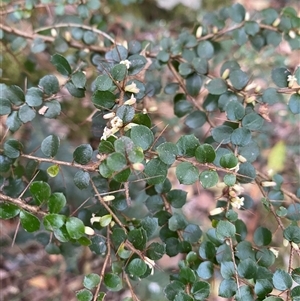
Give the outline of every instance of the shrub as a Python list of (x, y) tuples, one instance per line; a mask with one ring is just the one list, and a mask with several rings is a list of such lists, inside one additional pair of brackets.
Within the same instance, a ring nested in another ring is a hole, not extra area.
[[(1, 142), (0, 166), (1, 170), (0, 218), (4, 220), (17, 219), (25, 231), (46, 238), (39, 242), (49, 254), (60, 254), (66, 244), (74, 248), (88, 248), (102, 260), (102, 269), (83, 276), (83, 288), (74, 293), (78, 300), (104, 300), (107, 293), (116, 294), (127, 286), (132, 296), (123, 300), (139, 300), (136, 282), (154, 278), (159, 259), (181, 255), (176, 270), (169, 272), (169, 281), (162, 287), (166, 300), (204, 300), (216, 295), (237, 300), (298, 300), (300, 296), (299, 276), (300, 210), (298, 122), (300, 110), (300, 68), (292, 63), (300, 44), (299, 19), (293, 7), (285, 7), (280, 12), (270, 8), (251, 14), (239, 3), (206, 14), (173, 32), (157, 29), (155, 21), (148, 30), (159, 34), (149, 40), (137, 37), (123, 24), (113, 24), (120, 29), (113, 29), (109, 19), (115, 16), (107, 11), (120, 10), (134, 0), (108, 5), (96, 0), (83, 2), (64, 1), (28, 1), (24, 4), (6, 5), (5, 20), (0, 26), (5, 50), (0, 112), (5, 117), (4, 136)], [(202, 223), (199, 219), (197, 203), (202, 202), (202, 189), (210, 192), (215, 206), (205, 209), (210, 225)], [(291, 59), (287, 60), (279, 45), (289, 48)], [(135, 19), (142, 32), (148, 29), (142, 19)], [(183, 209), (193, 202), (195, 208), (190, 215)], [(9, 68), (8, 64), (22, 71), (18, 78)], [(56, 17), (47, 22), (47, 7)], [(23, 26), (31, 23), (34, 29), (26, 31)], [(251, 222), (255, 216), (262, 216), (258, 222)], [(18, 83), (26, 77), (25, 85)], [(91, 141), (90, 128), (95, 138)]]

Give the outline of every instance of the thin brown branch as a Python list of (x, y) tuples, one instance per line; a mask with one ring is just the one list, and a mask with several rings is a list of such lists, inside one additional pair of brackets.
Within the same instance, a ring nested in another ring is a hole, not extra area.
[(45, 216), (46, 214), (46, 212), (40, 210), (40, 208), (35, 206), (29, 205), (23, 200), (19, 198), (13, 198), (9, 196), (3, 195), (5, 194), (0, 193), (0, 200), (6, 202), (8, 202), (17, 206), (20, 208), (30, 212), (34, 214), (39, 215)]
[(100, 162), (96, 162), (95, 164), (91, 165), (82, 165), (77, 163), (71, 162), (67, 162), (54, 159), (50, 158), (43, 158), (31, 155), (23, 154), (21, 154), (21, 158), (22, 157), (38, 161), (39, 162), (44, 162), (65, 166), (73, 167), (81, 169), (85, 171), (95, 172), (98, 168)]

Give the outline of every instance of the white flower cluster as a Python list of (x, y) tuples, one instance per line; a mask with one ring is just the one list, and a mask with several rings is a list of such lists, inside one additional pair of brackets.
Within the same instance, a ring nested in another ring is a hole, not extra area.
[(229, 193), (231, 205), (236, 208), (239, 209), (243, 206), (244, 206), (244, 197), (240, 197), (237, 195), (240, 195), (244, 190), (245, 189), (241, 186), (237, 184), (235, 184), (230, 188)]

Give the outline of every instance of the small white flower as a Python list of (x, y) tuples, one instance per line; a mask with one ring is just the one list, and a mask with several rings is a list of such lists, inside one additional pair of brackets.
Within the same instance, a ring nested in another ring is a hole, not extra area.
[(136, 99), (132, 93), (131, 98), (124, 102), (124, 105), (132, 105), (136, 103)]
[(119, 128), (111, 128), (105, 127), (104, 130), (103, 134), (101, 138), (101, 140), (107, 140), (108, 137), (113, 136), (114, 136), (115, 133), (118, 132)]
[(123, 125), (123, 123), (122, 119), (117, 116), (116, 116), (111, 120), (111, 124), (113, 128), (121, 128)]
[(126, 68), (129, 69), (131, 64), (132, 63), (128, 60), (123, 60), (119, 63), (122, 64), (126, 65)]
[(92, 214), (92, 218), (90, 220), (91, 225), (92, 224), (96, 222), (100, 222), (101, 217), (99, 216), (95, 216), (95, 214)]
[(234, 184), (232, 187), (236, 192), (238, 195), (244, 192), (244, 188), (239, 184)]
[(126, 86), (125, 87), (125, 91), (133, 93), (139, 93), (140, 90), (137, 87), (135, 82), (132, 82), (132, 83)]
[(231, 198), (231, 205), (235, 208), (240, 209), (244, 204), (244, 197), (233, 197), (235, 198)]
[(290, 87), (292, 87), (297, 80), (296, 76), (294, 75), (288, 75), (287, 80), (289, 82), (288, 85)]

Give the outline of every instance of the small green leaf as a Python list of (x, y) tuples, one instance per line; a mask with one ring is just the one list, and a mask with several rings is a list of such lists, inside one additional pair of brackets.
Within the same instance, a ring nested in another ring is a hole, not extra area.
[(172, 217), (168, 220), (168, 226), (171, 231), (175, 231), (184, 229), (188, 224), (183, 215), (179, 214), (175, 212)]
[(216, 171), (212, 170), (207, 170), (202, 172), (201, 171), (199, 178), (201, 184), (206, 190), (206, 188), (210, 188), (216, 185), (217, 184), (219, 179), (218, 174)]
[(80, 88), (76, 87), (74, 83), (72, 81), (68, 81), (65, 86), (71, 95), (78, 98), (83, 98), (85, 95), (85, 88)]
[(185, 285), (180, 281), (176, 280), (174, 280), (168, 284), (165, 288), (164, 292), (168, 300), (173, 301), (176, 297), (177, 294), (181, 292), (184, 292)]
[(232, 121), (240, 120), (244, 117), (245, 113), (245, 109), (243, 105), (237, 100), (234, 99), (230, 101), (225, 107), (226, 114), (229, 120), (234, 120)]
[(283, 235), (285, 239), (296, 244), (300, 244), (300, 228), (297, 226), (290, 225), (284, 230)]
[(210, 94), (216, 95), (220, 95), (226, 92), (228, 88), (226, 81), (220, 78), (217, 78), (210, 80), (208, 84), (207, 83), (207, 88)]
[(108, 91), (102, 91), (98, 90), (94, 92), (92, 96), (92, 101), (95, 107), (99, 109), (105, 109), (110, 110), (115, 104), (116, 97), (112, 92)]
[(55, 118), (59, 115), (61, 111), (61, 107), (60, 103), (56, 100), (52, 100), (54, 101), (50, 101), (44, 104), (45, 109), (46, 107), (46, 112), (43, 114), (42, 115), (39, 111), (40, 114), (47, 118)]
[(96, 254), (100, 255), (104, 255), (107, 249), (106, 240), (106, 239), (100, 236), (95, 236), (91, 238), (91, 240), (92, 244), (89, 246), (90, 250)]
[(82, 71), (78, 71), (74, 73), (73, 73), (71, 77), (71, 79), (75, 87), (79, 89), (83, 89), (85, 87), (86, 81), (86, 76)]
[(278, 269), (275, 272), (272, 279), (274, 287), (279, 290), (282, 291), (284, 291), (291, 288), (292, 284), (292, 279), (290, 275), (286, 272), (283, 270)]
[(153, 260), (158, 260), (162, 258), (165, 253), (165, 245), (163, 245), (157, 242), (152, 242), (147, 248), (146, 253), (147, 257)]
[(214, 161), (215, 160), (216, 154), (214, 148), (209, 144), (204, 144), (199, 146), (198, 146), (195, 152), (195, 158), (201, 163), (210, 163)]
[(55, 177), (58, 175), (60, 168), (59, 170), (59, 165), (57, 164), (56, 164), (49, 166), (47, 169), (47, 173), (49, 176), (54, 178)]
[(2, 98), (1, 96), (0, 101), (0, 116), (7, 115), (11, 113), (11, 104), (9, 100), (5, 98)]
[(76, 148), (73, 154), (74, 161), (80, 164), (84, 165), (90, 162), (91, 159), (93, 154), (93, 150), (90, 144), (82, 144)]
[(53, 75), (46, 75), (39, 80), (39, 88), (40, 86), (43, 90), (45, 94), (49, 95), (56, 94), (59, 90), (59, 83), (57, 77)]
[(114, 66), (111, 71), (111, 74), (115, 81), (120, 81), (124, 80), (127, 74), (127, 68), (125, 64), (118, 64)]
[(188, 126), (188, 127), (193, 129), (198, 128), (203, 126), (207, 120), (206, 114), (202, 111), (199, 110), (195, 111), (194, 111), (187, 116), (184, 123)]
[(271, 105), (272, 105), (279, 101), (277, 100), (280, 98), (280, 94), (278, 93), (277, 92), (276, 88), (270, 87), (272, 88), (267, 88), (267, 89), (263, 91), (262, 97), (262, 101)]
[(24, 123), (30, 122), (31, 121), (35, 118), (36, 114), (36, 112), (30, 107), (26, 104), (25, 104), (21, 106), (18, 112), (18, 116), (20, 120)]
[(236, 176), (233, 174), (226, 174), (223, 179), (224, 183), (228, 186), (233, 186), (236, 182)]
[(247, 84), (249, 81), (249, 77), (246, 73), (239, 69), (237, 69), (230, 72), (229, 77), (230, 80), (234, 88), (238, 90), (242, 90)]
[(147, 62), (147, 59), (143, 56), (139, 54), (135, 54), (128, 57), (129, 62), (131, 63), (128, 70), (129, 75), (135, 75), (142, 71), (145, 66)]
[(194, 157), (195, 151), (200, 144), (198, 139), (193, 135), (184, 135), (180, 137), (176, 144), (178, 148), (178, 154), (182, 156)]
[(239, 3), (235, 3), (237, 4), (232, 5), (229, 10), (229, 15), (232, 20), (237, 23), (238, 23), (242, 22), (245, 18), (246, 11), (244, 7)]
[(238, 163), (238, 160), (236, 156), (232, 153), (230, 153), (223, 155), (220, 159), (220, 165), (225, 168), (231, 169), (236, 167)]
[(212, 262), (208, 261), (204, 261), (198, 266), (197, 271), (198, 276), (203, 279), (206, 280), (210, 279), (213, 275), (214, 267)]
[(200, 76), (196, 73), (194, 73), (190, 75), (186, 78), (186, 89), (189, 95), (193, 96), (197, 96), (199, 93), (202, 86), (202, 80)]
[(71, 238), (75, 239), (79, 239), (80, 237), (84, 236), (85, 232), (85, 227), (82, 221), (79, 219), (75, 217), (68, 217), (66, 221), (66, 227), (67, 231)]
[(19, 215), (21, 224), (25, 231), (30, 232), (34, 232), (40, 229), (40, 222), (38, 218), (32, 214), (26, 211), (21, 210)]
[(229, 126), (225, 125), (220, 125), (222, 126), (218, 126), (212, 129), (212, 133), (213, 139), (217, 142), (222, 144), (226, 144), (230, 142), (232, 131), (233, 133), (233, 128)]
[[(273, 285), (272, 284), (269, 280), (265, 279), (258, 279), (255, 284), (254, 291), (259, 297), (264, 297), (271, 293), (273, 289)], [(265, 298), (264, 300), (266, 300)]]
[(117, 152), (114, 152), (107, 157), (107, 161), (106, 162), (109, 169), (113, 171), (120, 171), (126, 167), (127, 163), (125, 156), (121, 153)]
[(291, 274), (292, 277), (294, 281), (298, 283), (299, 285), (300, 283), (300, 267), (293, 269), (292, 273)]
[(18, 215), (20, 211), (20, 210), (16, 205), (9, 203), (0, 203), (0, 218), (6, 220), (6, 219), (10, 219)]
[(147, 270), (147, 265), (143, 260), (139, 258), (136, 258), (129, 262), (127, 269), (130, 274), (134, 276), (139, 277), (145, 274)]
[(272, 70), (272, 79), (275, 84), (279, 87), (282, 88), (284, 88), (288, 86), (288, 76), (292, 74), (291, 73), (287, 68), (282, 67), (278, 67)]
[(66, 204), (66, 199), (63, 193), (58, 192), (54, 192), (50, 197), (48, 203), (49, 212), (52, 213), (59, 213), (61, 210)]
[(54, 157), (56, 154), (58, 150), (60, 143), (60, 138), (55, 135), (49, 135), (49, 136), (45, 138), (42, 142), (41, 146), (41, 150), (44, 154), (46, 156), (50, 157)]
[(3, 147), (4, 151), (4, 155), (8, 157), (8, 158), (15, 159), (19, 157), (23, 146), (18, 140), (14, 139), (8, 139), (10, 140), (6, 140)]
[(140, 250), (144, 250), (147, 240), (147, 235), (146, 231), (142, 228), (138, 228), (140, 229), (135, 229), (131, 230), (128, 234), (128, 239), (133, 245), (136, 249)]
[(66, 59), (62, 55), (58, 54), (54, 54), (51, 58), (51, 62), (56, 68), (58, 72), (65, 76), (69, 76), (70, 75), (72, 71), (70, 65)]
[(159, 159), (158, 158), (154, 158), (147, 163), (144, 170), (145, 178), (147, 182), (149, 185), (153, 185), (161, 183), (166, 179), (168, 169), (168, 165), (163, 162)]
[(191, 292), (195, 300), (204, 300), (209, 297), (210, 291), (210, 284), (206, 282), (202, 281), (196, 281), (198, 282), (194, 282), (191, 288)]
[(143, 125), (139, 125), (132, 128), (131, 131), (130, 136), (135, 145), (140, 146), (143, 150), (147, 150), (152, 144), (154, 140), (154, 137), (152, 131), (147, 127)]
[(46, 230), (53, 231), (54, 229), (58, 229), (62, 227), (65, 223), (65, 221), (66, 217), (64, 215), (56, 214), (48, 214), (44, 217), (43, 222), (43, 224)]
[(188, 193), (184, 191), (179, 189), (173, 189), (166, 194), (167, 200), (171, 205), (171, 206), (175, 208), (179, 208), (183, 207), (183, 206), (186, 202), (187, 194)]
[(81, 170), (77, 172), (74, 177), (74, 182), (76, 186), (80, 189), (84, 189), (88, 187), (90, 183), (90, 177), (89, 173)]
[(229, 298), (233, 297), (236, 293), (237, 289), (237, 285), (235, 281), (232, 279), (224, 279), (220, 284), (219, 288), (218, 295), (223, 298)]
[(94, 84), (97, 90), (103, 91), (107, 91), (111, 88), (113, 84), (112, 80), (108, 75), (104, 74), (103, 75), (99, 75), (95, 80)]
[(190, 224), (184, 229), (183, 233), (183, 237), (184, 241), (186, 241), (190, 243), (197, 243), (200, 239), (202, 235), (202, 232), (199, 226), (194, 224)]
[(214, 49), (213, 44), (209, 41), (200, 41), (197, 47), (197, 53), (200, 58), (203, 58), (208, 60), (211, 59), (214, 55)]
[(198, 180), (199, 175), (199, 171), (198, 170), (192, 163), (186, 162), (182, 162), (178, 164), (176, 168), (176, 176), (179, 181), (181, 184), (190, 185), (194, 183)]
[(246, 21), (245, 24), (245, 30), (247, 34), (253, 36), (257, 34), (259, 32), (260, 28), (258, 23), (254, 21)]
[(245, 116), (242, 120), (242, 126), (252, 131), (257, 131), (261, 129), (264, 123), (264, 119), (261, 116), (254, 112), (253, 112), (246, 115)]
[(228, 221), (224, 221), (222, 220), (218, 222), (216, 230), (217, 237), (220, 239), (232, 238), (235, 236), (236, 230), (235, 226), (231, 223)]
[(112, 216), (109, 214), (105, 215), (100, 218), (100, 225), (101, 227), (105, 227), (109, 225), (110, 224), (112, 220)]
[(43, 93), (40, 89), (33, 87), (32, 87), (28, 89), (26, 93), (25, 98), (26, 103), (30, 106), (36, 107), (41, 105), (43, 101)]
[(234, 130), (231, 136), (231, 142), (236, 145), (240, 146), (244, 146), (249, 144), (250, 143), (252, 138), (251, 133), (251, 131), (242, 127), (243, 128), (238, 128)]
[(300, 114), (300, 95), (295, 93), (296, 94), (292, 94), (289, 100), (288, 106), (289, 106), (290, 111), (294, 114)]
[(84, 287), (88, 289), (92, 289), (97, 286), (100, 282), (100, 276), (98, 274), (93, 273), (86, 275), (84, 278), (83, 283)]
[(41, 181), (36, 181), (32, 182), (29, 189), (35, 201), (40, 205), (44, 203), (45, 202), (47, 202), (51, 194), (51, 189), (48, 183)]
[(252, 259), (248, 258), (244, 260), (243, 260), (238, 264), (238, 268), (237, 270), (239, 275), (243, 278), (250, 279), (255, 278), (257, 270), (257, 266), (255, 262)]
[(259, 227), (255, 230), (254, 235), (254, 241), (256, 245), (260, 247), (261, 246), (265, 246), (271, 243), (272, 239), (272, 234), (270, 230), (266, 228), (262, 227)]
[(156, 150), (161, 161), (167, 164), (172, 164), (175, 160), (178, 153), (178, 149), (176, 145), (170, 142), (166, 142), (159, 145)]
[(92, 301), (93, 297), (93, 293), (90, 291), (86, 289), (82, 289), (76, 292), (76, 297), (78, 300), (79, 301)]
[(122, 289), (122, 282), (121, 278), (117, 275), (112, 273), (105, 273), (105, 275), (103, 279), (104, 281), (105, 286), (111, 291), (118, 291)]

